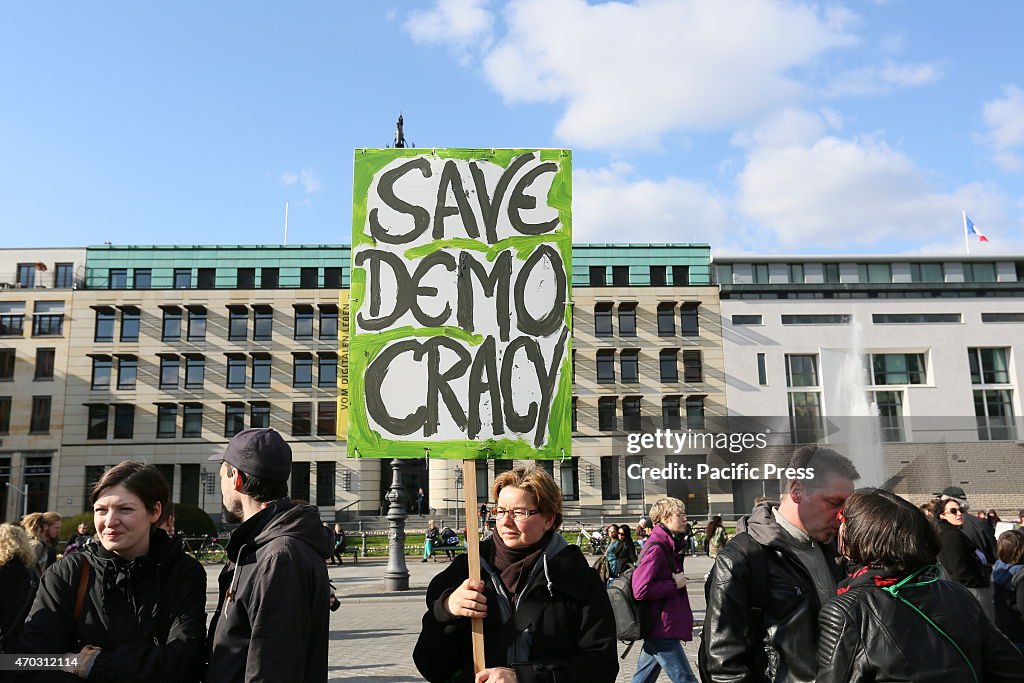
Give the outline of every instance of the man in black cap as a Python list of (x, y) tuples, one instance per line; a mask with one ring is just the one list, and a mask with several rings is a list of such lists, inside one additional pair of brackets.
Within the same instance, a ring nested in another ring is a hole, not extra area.
[(293, 503), (288, 498), (287, 481), (291, 473), (291, 448), (273, 428), (245, 429), (232, 438), (223, 454), (209, 458), (220, 462), (221, 491), (227, 515), (242, 522), (227, 544), (228, 560), (219, 578), (219, 603), (210, 623), (208, 639), (209, 663), (205, 680), (229, 683), (245, 681), (324, 681), (327, 677), (330, 590), (325, 561), (332, 554), (316, 507)]
[[(980, 519), (972, 514), (968, 514), (969, 506), (964, 490), (957, 485), (944, 488), (940, 496), (941, 500), (956, 500), (963, 512), (964, 523), (961, 529), (975, 549), (981, 553), (978, 557), (980, 562), (984, 556), (984, 569), (986, 576), (990, 576), (996, 559), (996, 541), (993, 529), (986, 520)], [(989, 585), (983, 588), (967, 588), (978, 599), (989, 618), (995, 621), (993, 589), (989, 581)]]

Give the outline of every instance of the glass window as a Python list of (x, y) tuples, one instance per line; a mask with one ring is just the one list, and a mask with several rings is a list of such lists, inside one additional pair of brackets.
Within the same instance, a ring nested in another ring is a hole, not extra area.
[(761, 386), (767, 386), (766, 360), (766, 353), (757, 353), (757, 361), (758, 383)]
[(191, 269), (185, 268), (175, 268), (173, 272), (174, 289), (187, 289), (191, 288)]
[(573, 432), (578, 431), (578, 399), (574, 396), (572, 399), (572, 405), (571, 428)]
[(32, 337), (47, 336), (61, 336), (63, 327), (64, 316), (63, 313), (55, 314), (52, 313), (48, 314), (34, 313), (33, 318)]
[(31, 288), (35, 286), (36, 265), (33, 263), (22, 263), (17, 265), (17, 283), (20, 288)]
[(678, 382), (678, 351), (674, 349), (667, 349), (659, 351), (660, 380), (664, 383), (671, 383)]
[(612, 276), (613, 286), (620, 287), (629, 287), (629, 267), (627, 266), (616, 265), (612, 267)]
[(67, 289), (73, 288), (74, 284), (74, 280), (73, 275), (74, 271), (74, 267), (72, 263), (55, 263), (54, 288)]
[(601, 287), (606, 286), (606, 270), (605, 266), (589, 266), (589, 284), (593, 287)]
[(294, 436), (310, 436), (312, 425), (312, 402), (295, 402), (293, 405), (291, 434)]
[(651, 286), (667, 286), (667, 268), (663, 265), (652, 265), (650, 268), (650, 282)]
[(109, 417), (109, 407), (105, 405), (92, 404), (88, 406), (88, 414), (87, 439), (107, 439)]
[(599, 350), (597, 353), (597, 379), (598, 383), (615, 383), (615, 373), (614, 362), (615, 354), (614, 350)]
[(0, 397), (0, 434), (9, 434), (12, 398), (8, 396)]
[(173, 404), (160, 404), (157, 408), (158, 415), (157, 430), (156, 438), (174, 438), (176, 433), (177, 406)]
[(114, 406), (114, 439), (129, 439), (133, 438), (134, 428), (135, 406), (130, 404), (118, 404)]
[(176, 356), (161, 357), (160, 370), (160, 378), (159, 387), (162, 389), (174, 389), (178, 388), (179, 378), (180, 359)]
[(318, 403), (317, 436), (336, 436), (336, 421), (337, 413), (335, 400), (329, 401), (322, 401)]
[(188, 341), (201, 341), (205, 340), (207, 329), (207, 308), (199, 306), (193, 306), (188, 308), (188, 330), (187, 337)]
[(24, 314), (2, 314), (0, 317), (0, 336), (23, 336), (24, 332)]
[(204, 384), (205, 376), (205, 357), (201, 355), (188, 355), (186, 358), (185, 381), (185, 388), (190, 389), (202, 389)]
[(305, 289), (314, 289), (318, 287), (319, 279), (318, 268), (314, 267), (302, 267), (300, 270), (300, 288)]
[(309, 339), (313, 338), (313, 310), (311, 306), (296, 306), (294, 310), (295, 316), (295, 322), (294, 339)]
[(254, 320), (253, 341), (268, 341), (272, 340), (273, 328), (273, 309), (268, 306), (259, 306), (254, 308)]
[(971, 378), (972, 384), (1008, 384), (1010, 380), (1008, 368), (1009, 348), (968, 348)]
[(252, 402), (250, 412), (250, 428), (266, 428), (270, 426), (270, 406), (266, 403)]
[(756, 284), (768, 284), (770, 281), (769, 265), (765, 263), (759, 263), (752, 266), (753, 282)]
[(617, 429), (617, 398), (613, 397), (601, 397), (598, 402), (599, 431), (613, 431)]
[(674, 304), (668, 303), (662, 303), (658, 305), (657, 314), (658, 336), (675, 336), (674, 317)]
[(979, 440), (1016, 440), (1016, 431), (1012, 403), (1012, 390), (974, 390), (974, 398)]
[(817, 363), (817, 355), (793, 354), (786, 354), (787, 387), (815, 387), (819, 386), (818, 382)]
[(627, 397), (622, 399), (623, 421), (623, 429), (629, 431), (636, 431), (640, 429), (641, 425), (641, 397)]
[(672, 266), (673, 285), (677, 287), (685, 286), (689, 286), (689, 266), (677, 265)]
[(291, 499), (309, 500), (310, 482), (310, 462), (293, 462), (290, 483), (289, 495)]
[(789, 282), (793, 284), (804, 284), (805, 280), (804, 265), (800, 263), (793, 263), (788, 264), (789, 278)]
[(688, 350), (683, 352), (684, 382), (689, 383), (703, 383), (702, 370), (702, 355), (700, 351)]
[(108, 289), (126, 289), (128, 281), (128, 271), (124, 268), (117, 268), (115, 269), (109, 269)]
[(595, 336), (602, 337), (609, 337), (613, 335), (612, 322), (612, 304), (608, 303), (596, 304), (594, 309), (595, 327)]
[(780, 317), (782, 325), (824, 325), (847, 324), (851, 323), (851, 316), (848, 314), (783, 314)]
[(308, 387), (312, 386), (312, 368), (313, 364), (312, 357), (307, 355), (295, 355), (293, 361), (293, 387)]
[(50, 429), (51, 408), (52, 404), (52, 397), (48, 396), (35, 396), (32, 400), (32, 409), (30, 423), (30, 433), (48, 433)]
[(54, 378), (55, 362), (55, 348), (38, 348), (36, 352), (35, 373), (34, 380), (49, 380)]
[(964, 263), (963, 268), (964, 278), (965, 282), (979, 283), (980, 282), (996, 282), (996, 276), (995, 263), (990, 262), (986, 263)]
[(138, 362), (136, 356), (118, 356), (118, 369), (117, 388), (120, 390), (130, 390), (136, 388)]
[(686, 398), (685, 403), (687, 426), (690, 429), (705, 429), (705, 418), (704, 397), (700, 396), (692, 396)]
[(16, 354), (14, 349), (0, 349), (0, 381), (11, 381), (14, 379), (16, 358)]
[(679, 429), (681, 426), (680, 397), (664, 397), (662, 400), (662, 411), (663, 427), (670, 429)]
[(146, 268), (144, 269), (136, 268), (133, 272), (133, 285), (135, 289), (150, 289), (151, 285), (152, 273), (151, 269)]
[(901, 442), (905, 440), (902, 423), (903, 412), (902, 403), (902, 391), (886, 391), (873, 393), (872, 400), (876, 405), (879, 415), (880, 435), (883, 442)]
[(620, 363), (621, 381), (624, 383), (639, 383), (639, 350), (622, 350), (620, 357)]
[(121, 321), (120, 342), (138, 342), (140, 333), (140, 309), (131, 307), (125, 307), (120, 310), (121, 316)]
[(631, 466), (635, 470), (643, 465), (643, 456), (626, 456), (624, 462), (627, 475), (625, 480), (626, 482), (626, 496), (627, 500), (640, 500), (644, 498), (644, 479), (640, 477), (633, 478), (628, 476)]
[(824, 263), (823, 267), (825, 282), (829, 284), (840, 284), (840, 272), (838, 263)]
[(761, 315), (746, 314), (746, 315), (741, 314), (731, 315), (731, 322), (733, 326), (742, 325), (760, 325), (764, 323)]
[(163, 307), (162, 332), (162, 341), (166, 342), (173, 341), (179, 341), (181, 337), (181, 330), (182, 316), (181, 309), (175, 306)]
[(911, 277), (911, 281), (920, 283), (939, 282), (944, 282), (944, 263), (910, 263)]
[(884, 263), (861, 263), (857, 265), (858, 269), (858, 283), (891, 283), (891, 268), (890, 264)]
[(255, 268), (238, 268), (236, 277), (237, 279), (237, 289), (255, 289)]
[[(559, 464), (559, 483), (563, 496), (563, 500), (574, 501), (579, 499), (579, 457), (571, 457), (567, 460), (563, 461)], [(482, 489), (486, 491), (486, 477), (482, 486), (478, 483), (478, 491)]]
[(334, 354), (321, 354), (318, 358), (318, 386), (323, 387), (333, 387), (337, 386), (338, 357)]
[(716, 272), (719, 285), (733, 285), (733, 266), (730, 264), (721, 264), (716, 267)]
[(183, 411), (183, 417), (182, 438), (198, 438), (202, 436), (203, 406), (197, 403), (184, 404)]
[(275, 289), (279, 287), (279, 268), (262, 267), (260, 274), (260, 287), (264, 289)]
[(316, 505), (319, 507), (330, 507), (336, 505), (336, 463), (333, 461), (318, 461), (316, 464), (316, 479), (317, 483), (316, 496)]
[(913, 313), (903, 314), (891, 313), (889, 314), (872, 314), (872, 321), (876, 324), (921, 324), (944, 323), (960, 323), (962, 318), (960, 313)]
[(338, 308), (333, 305), (320, 305), (320, 332), (319, 339), (324, 340), (338, 339)]
[(925, 353), (916, 354), (872, 354), (871, 358), (872, 368), (872, 381), (874, 385), (926, 384)]
[(199, 268), (197, 273), (198, 277), (197, 287), (204, 290), (215, 289), (216, 285), (216, 268)]
[(244, 307), (229, 307), (229, 322), (228, 337), (229, 341), (246, 341), (248, 334), (248, 310)]
[(114, 313), (112, 309), (106, 308), (95, 308), (96, 315), (94, 333), (94, 342), (113, 342), (114, 334)]
[(324, 289), (342, 289), (342, 269), (339, 267), (324, 267)]
[(789, 392), (789, 410), (791, 434), (794, 443), (813, 443), (819, 441), (824, 435), (820, 406), (820, 394), (816, 392)]
[(618, 306), (619, 335), (625, 337), (637, 337), (636, 318), (636, 303), (623, 303)]
[(246, 359), (244, 355), (227, 356), (227, 369), (226, 384), (227, 388), (244, 388), (246, 384)]
[(682, 305), (681, 310), (681, 334), (685, 336), (690, 336), (699, 335), (699, 303), (687, 302)]
[(243, 403), (227, 403), (225, 406), (224, 431), (224, 436), (228, 438), (232, 437), (236, 434), (244, 429), (244, 418), (245, 408)]
[(269, 388), (271, 385), (271, 356), (253, 355), (252, 360), (252, 388)]
[(109, 389), (110, 385), (112, 369), (112, 359), (108, 356), (94, 356), (92, 361), (91, 390)]

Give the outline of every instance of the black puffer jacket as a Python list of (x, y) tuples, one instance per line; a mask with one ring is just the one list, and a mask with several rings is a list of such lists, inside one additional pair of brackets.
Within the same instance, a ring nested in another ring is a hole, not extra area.
[(323, 681), (327, 679), (330, 586), (325, 561), (334, 552), (315, 507), (296, 504), (281, 498), (247, 520), (233, 533), (227, 548), (228, 560), (219, 577), (219, 604), (210, 622), (209, 637), (210, 654), (206, 680), (212, 683), (227, 683), (246, 680), (302, 682)]
[[(819, 618), (821, 632), (818, 653), (818, 683), (874, 682), (971, 683), (975, 680), (965, 660), (943, 636), (911, 608), (865, 579), (854, 579), (849, 590), (826, 604)], [(976, 599), (962, 587), (950, 581), (939, 580), (930, 585), (902, 590), (900, 594), (926, 615), (953, 639), (971, 662), (979, 681), (986, 683), (1019, 683), (1024, 680), (1024, 657), (986, 617)]]
[[(816, 674), (816, 663), (813, 655), (818, 641), (819, 599), (811, 576), (797, 558), (787, 539), (788, 535), (774, 519), (771, 506), (759, 505), (749, 517), (740, 520), (739, 528), (761, 546), (768, 572), (766, 583), (769, 587), (761, 623), (754, 623), (751, 608), (758, 601), (753, 595), (752, 563), (741, 540), (732, 539), (720, 552), (705, 584), (706, 612), (699, 655), (699, 667), (702, 680), (709, 683), (814, 683)], [(830, 545), (817, 545), (837, 580), (842, 577), (842, 568), (837, 566), (835, 549)]]
[[(149, 554), (131, 561), (125, 561), (96, 544), (63, 558), (44, 573), (32, 609), (23, 629), (19, 650), (21, 654), (58, 654), (79, 652), (85, 644), (97, 646), (103, 650), (94, 660), (89, 680), (187, 683), (201, 679), (205, 630), (206, 575), (198, 562), (183, 552), (179, 540), (169, 538), (161, 529), (151, 532)], [(90, 572), (81, 620), (75, 624), (74, 611), (83, 562), (89, 562)], [(39, 672), (33, 680), (44, 681), (74, 680), (59, 672)]]
[[(614, 619), (604, 585), (576, 546), (569, 546), (560, 534), (555, 533), (541, 557), (535, 563), (519, 599), (518, 610), (525, 614), (529, 603), (542, 603), (544, 608), (523, 633), (508, 628), (501, 614), (512, 608), (497, 592), (505, 593), (500, 577), (486, 558), (494, 558), (493, 541), (481, 541), (480, 550), (488, 612), (484, 620), (485, 662), (488, 667), (509, 667), (514, 669), (519, 683), (613, 683), (618, 673)], [(442, 604), (448, 595), (468, 578), (468, 559), (462, 554), (430, 583), (426, 596), (427, 610), (413, 655), (416, 666), (425, 679), (433, 683), (474, 680), (469, 619), (449, 615)]]
[(947, 578), (968, 588), (984, 588), (990, 585), (989, 571), (975, 554), (976, 547), (960, 527), (951, 524), (943, 519), (939, 519), (937, 527), (941, 543), (941, 547), (938, 558)]

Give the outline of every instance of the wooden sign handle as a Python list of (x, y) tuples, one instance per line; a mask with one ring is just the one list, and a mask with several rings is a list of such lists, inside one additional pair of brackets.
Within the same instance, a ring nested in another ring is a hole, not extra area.
[[(479, 545), (477, 497), (476, 472), (475, 460), (463, 460), (463, 488), (465, 501), (466, 537), (467, 556), (469, 568), (469, 578), (473, 581), (481, 581), (481, 569)], [(483, 619), (471, 619), (471, 633), (474, 669), (474, 673), (478, 673), (486, 668), (485, 661)]]

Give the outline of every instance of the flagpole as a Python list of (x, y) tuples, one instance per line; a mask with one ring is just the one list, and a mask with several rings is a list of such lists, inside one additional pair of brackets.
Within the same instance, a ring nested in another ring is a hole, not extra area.
[(967, 219), (965, 210), (962, 211), (963, 219), (963, 226), (964, 232), (966, 253), (969, 255), (970, 253), (970, 243), (967, 225)]

